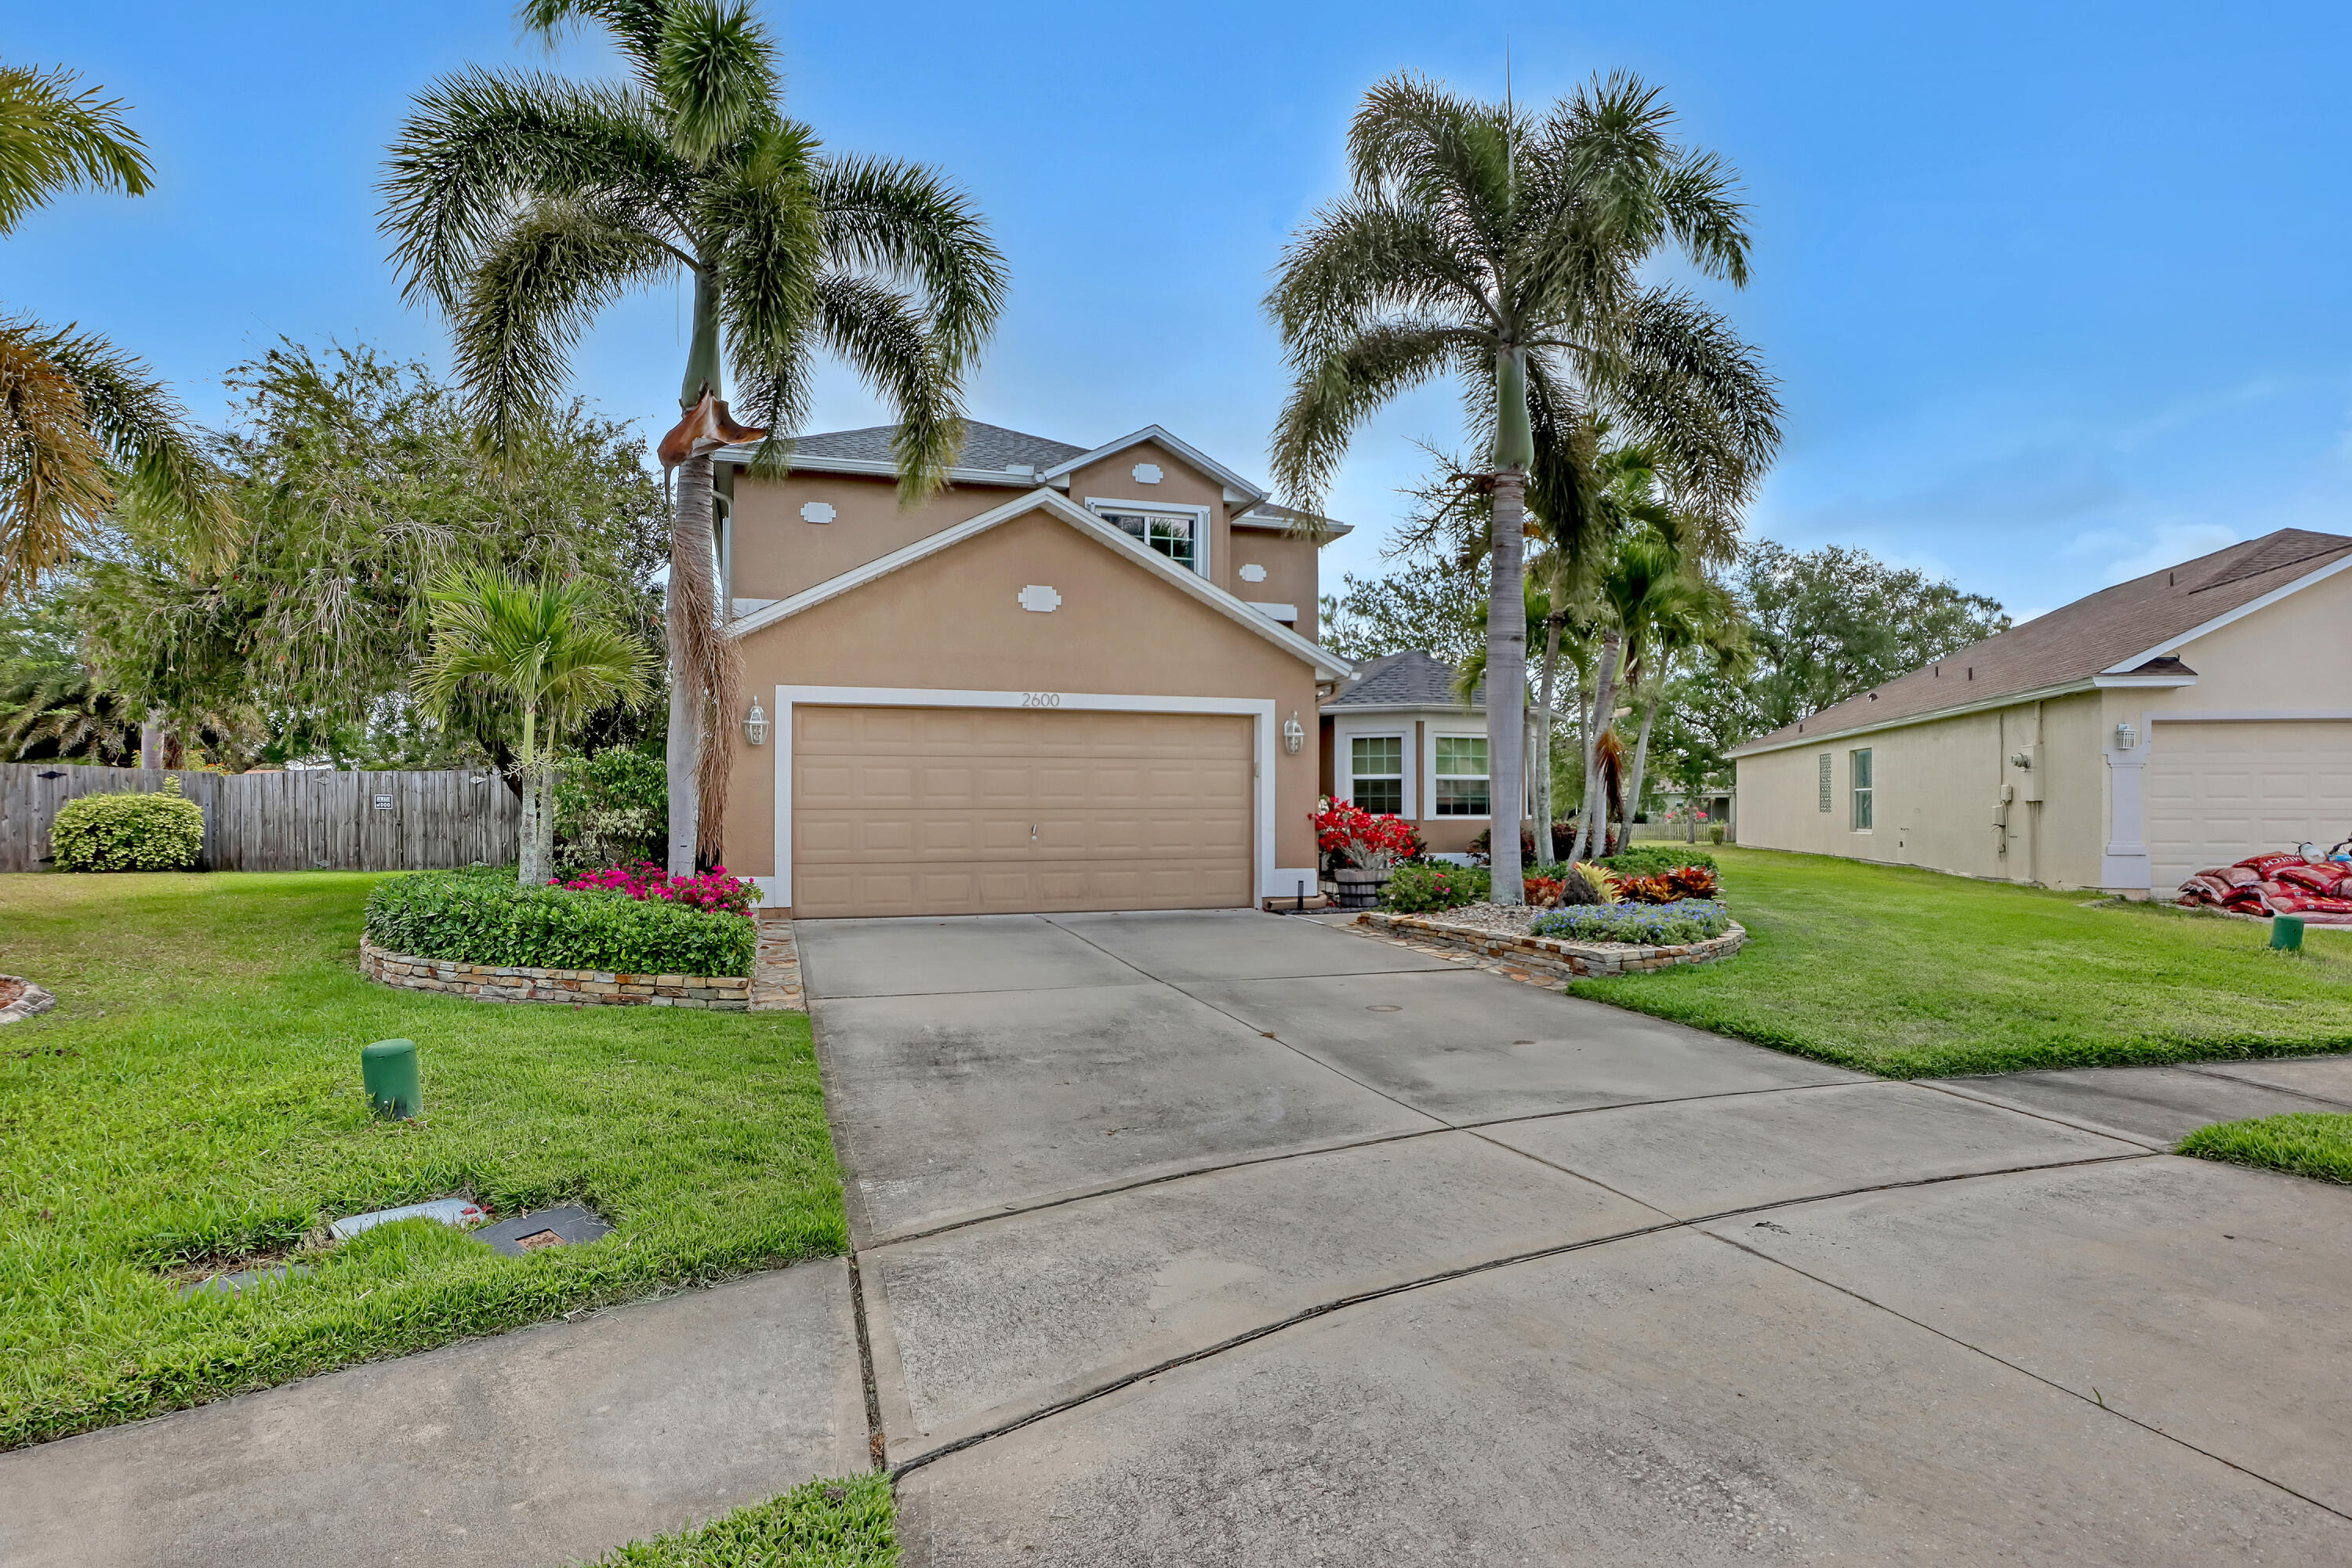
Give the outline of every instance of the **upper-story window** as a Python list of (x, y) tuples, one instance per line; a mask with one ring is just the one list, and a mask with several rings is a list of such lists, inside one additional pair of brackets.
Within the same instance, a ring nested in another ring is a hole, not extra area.
[(1125, 507), (1116, 503), (1088, 502), (1091, 509), (1103, 519), (1188, 570), (1202, 574), (1205, 568), (1202, 537), (1205, 521), (1201, 513), (1191, 510), (1168, 510)]

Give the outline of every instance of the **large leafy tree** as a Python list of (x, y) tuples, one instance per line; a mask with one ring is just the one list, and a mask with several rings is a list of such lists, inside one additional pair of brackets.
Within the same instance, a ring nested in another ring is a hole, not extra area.
[[(1601, 427), (1649, 447), (1688, 511), (1736, 518), (1777, 445), (1777, 409), (1767, 376), (1722, 317), (1678, 289), (1643, 281), (1643, 264), (1670, 246), (1706, 275), (1745, 283), (1749, 238), (1726, 166), (1670, 139), (1671, 111), (1654, 89), (1622, 74), (1588, 85), (1539, 117), (1460, 97), (1420, 78), (1400, 75), (1372, 89), (1349, 129), (1350, 195), (1321, 210), (1288, 244), (1267, 307), (1282, 331), (1294, 384), (1274, 437), (1274, 468), (1292, 504), (1314, 511), (1357, 427), (1405, 389), (1444, 375), (1460, 383), (1473, 427), (1491, 435), (1487, 719), (1496, 822), (1521, 817), (1526, 645), (1522, 556), (1530, 502), (1555, 548), (1580, 565), (1601, 531), (1588, 459)], [(1495, 898), (1519, 899), (1517, 834), (1496, 834)]]
[[(578, 82), (533, 72), (462, 72), (422, 92), (390, 153), (383, 221), (409, 298), (436, 303), (450, 319), (462, 377), (491, 439), (502, 442), (566, 380), (569, 350), (599, 310), (636, 289), (692, 283), (692, 332), (678, 403), (688, 416), (663, 444), (678, 474), (668, 583), (670, 868), (680, 873), (717, 856), (737, 709), (735, 661), (714, 585), (712, 450), (729, 441), (763, 436), (754, 471), (779, 471), (807, 403), (813, 356), (827, 351), (849, 363), (895, 410), (902, 503), (936, 489), (962, 441), (961, 387), (1000, 310), (1006, 282), (1002, 260), (967, 202), (933, 172), (899, 163), (824, 153), (812, 130), (782, 113), (772, 39), (740, 0), (523, 0), (524, 28), (550, 39), (575, 26), (602, 29), (630, 67), (621, 82)], [(752, 427), (736, 425), (722, 400), (722, 364), (731, 362)]]
[[(430, 586), (448, 571), (481, 565), (528, 577), (593, 582), (607, 613), (646, 641), (659, 637), (658, 572), (668, 547), (667, 507), (646, 467), (644, 443), (575, 403), (533, 411), (515, 426), (503, 465), (480, 449), (461, 396), (418, 364), (389, 361), (362, 344), (320, 353), (286, 342), (228, 374), (236, 417), (215, 447), (233, 497), (232, 563), (211, 562), (121, 533), (50, 595), (79, 627), (79, 651), (111, 689), (130, 694), (215, 752), (239, 760), (326, 760), (338, 765), (445, 766), (487, 758), (513, 773), (512, 734), (497, 703), (456, 701), (433, 717), (415, 701), (415, 671), (430, 648)], [(597, 724), (610, 740), (658, 734), (659, 708), (614, 704)]]
[[(128, 508), (149, 531), (177, 533), (184, 545), (214, 546), (229, 521), (221, 483), (175, 398), (145, 368), (95, 332), (51, 326), (0, 308), (0, 595), (23, 593), (94, 539), (117, 508)], [(65, 191), (94, 188), (140, 196), (152, 188), (152, 174), (144, 147), (121, 117), (122, 105), (65, 70), (0, 65), (0, 236), (12, 235), (23, 219)]]

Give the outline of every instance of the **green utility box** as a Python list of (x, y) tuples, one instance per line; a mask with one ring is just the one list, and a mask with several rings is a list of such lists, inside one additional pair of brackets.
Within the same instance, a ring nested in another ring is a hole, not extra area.
[(2284, 952), (2299, 952), (2302, 948), (2306, 922), (2300, 916), (2281, 914), (2273, 916), (2269, 944), (2272, 949)]
[(398, 1120), (412, 1120), (422, 1113), (422, 1096), (417, 1046), (409, 1039), (389, 1039), (368, 1044), (362, 1051), (362, 1081), (373, 1110)]

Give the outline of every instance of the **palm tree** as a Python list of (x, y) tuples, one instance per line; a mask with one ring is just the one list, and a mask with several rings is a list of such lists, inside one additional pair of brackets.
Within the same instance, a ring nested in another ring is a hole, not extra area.
[[(522, 26), (549, 40), (574, 25), (601, 27), (631, 68), (627, 81), (583, 84), (534, 72), (462, 72), (421, 93), (389, 156), (383, 221), (408, 298), (434, 302), (450, 318), (461, 377), (490, 441), (499, 445), (566, 380), (569, 349), (601, 309), (635, 290), (692, 279), (692, 331), (679, 398), (686, 416), (660, 445), (678, 478), (666, 618), (671, 678), (669, 733), (670, 870), (682, 874), (718, 858), (737, 710), (736, 659), (715, 590), (712, 450), (758, 437), (754, 473), (781, 473), (808, 399), (812, 357), (821, 349), (845, 360), (895, 409), (900, 502), (910, 505), (939, 487), (962, 440), (961, 387), (999, 314), (1006, 285), (1002, 259), (965, 200), (931, 171), (895, 162), (824, 154), (811, 129), (782, 116), (771, 38), (740, 0), (522, 0)], [(730, 360), (756, 427), (736, 424), (722, 395), (722, 363)]]
[(594, 585), (583, 578), (555, 584), (527, 581), (507, 573), (477, 568), (449, 574), (433, 590), (433, 647), (422, 672), (421, 688), (436, 710), (446, 713), (485, 690), (512, 705), (520, 722), (517, 763), (523, 780), (523, 828), (518, 887), (538, 887), (549, 880), (552, 864), (554, 758), (565, 728), (611, 700), (635, 700), (645, 693), (653, 659), (643, 645), (593, 611)]
[[(1410, 74), (1387, 79), (1369, 93), (1349, 132), (1353, 195), (1325, 208), (1289, 243), (1267, 304), (1283, 334), (1294, 384), (1274, 437), (1274, 468), (1294, 506), (1316, 510), (1355, 428), (1398, 393), (1448, 373), (1462, 384), (1473, 426), (1491, 432), (1493, 510), (1487, 718), (1495, 822), (1507, 825), (1522, 816), (1522, 724), (1526, 639), (1521, 593), (1523, 532), (1530, 500), (1573, 559), (1591, 552), (1590, 479), (1572, 460), (1583, 431), (1603, 416), (1626, 437), (1656, 447), (1691, 505), (1736, 516), (1778, 442), (1769, 379), (1720, 317), (1679, 290), (1642, 282), (1641, 265), (1670, 243), (1703, 273), (1745, 284), (1749, 240), (1726, 166), (1668, 140), (1671, 111), (1652, 89), (1622, 73), (1580, 89), (1538, 121), (1513, 107), (1471, 101)], [(1495, 835), (1494, 898), (1520, 899), (1516, 833)]]
[[(143, 525), (202, 549), (218, 546), (230, 522), (225, 485), (174, 397), (140, 364), (96, 333), (48, 326), (26, 316), (0, 313), (0, 595), (27, 593), (44, 573), (62, 564), (121, 508)], [(135, 197), (152, 189), (152, 169), (142, 142), (121, 119), (121, 103), (79, 87), (73, 72), (0, 65), (0, 237), (68, 189), (115, 190)]]

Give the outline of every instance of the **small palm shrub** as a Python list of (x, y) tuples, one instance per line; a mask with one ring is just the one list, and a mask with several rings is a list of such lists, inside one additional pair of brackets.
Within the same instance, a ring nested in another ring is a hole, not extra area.
[(1647, 945), (1685, 945), (1725, 934), (1730, 925), (1728, 912), (1721, 903), (1708, 900), (1683, 900), (1665, 904), (1616, 904), (1562, 909), (1536, 917), (1528, 928), (1532, 935), (1577, 941), (1617, 942)]
[(1486, 868), (1453, 866), (1444, 862), (1400, 865), (1393, 869), (1381, 893), (1381, 907), (1395, 912), (1426, 912), (1454, 909), (1486, 900), (1491, 890), (1491, 873)]
[(58, 811), (51, 828), (52, 857), (58, 870), (101, 872), (187, 870), (194, 868), (201, 855), (205, 825), (201, 806), (183, 796), (178, 777), (171, 777), (162, 792), (84, 795), (68, 802)]

